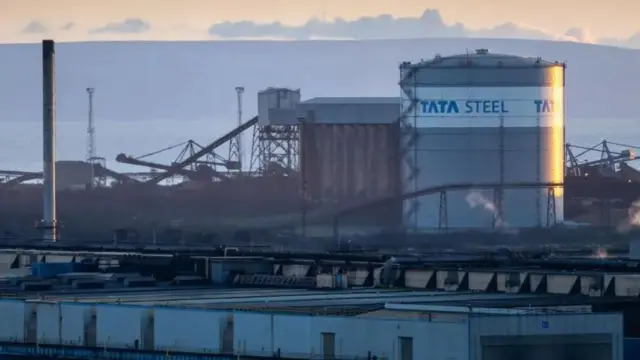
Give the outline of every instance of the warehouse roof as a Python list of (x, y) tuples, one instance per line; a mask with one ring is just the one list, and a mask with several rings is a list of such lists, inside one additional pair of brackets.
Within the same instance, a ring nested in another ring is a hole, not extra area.
[(346, 97), (323, 97), (321, 98), (314, 98), (304, 101), (297, 105), (298, 118), (304, 119), (308, 122), (324, 124), (391, 124), (397, 121), (400, 115), (401, 107), (401, 99), (396, 97), (356, 97), (352, 98)]
[(338, 105), (367, 105), (365, 104), (400, 105), (401, 103), (401, 97), (318, 97), (310, 99), (301, 102), (301, 104), (315, 104)]
[[(280, 312), (312, 314), (332, 314), (355, 315), (383, 310), (388, 304), (400, 304), (416, 311), (423, 307), (440, 308), (439, 312), (446, 308), (488, 308), (494, 311), (530, 311), (555, 306), (558, 311), (587, 311), (588, 307), (570, 307), (569, 305), (586, 305), (595, 300), (582, 298), (533, 294), (512, 294), (464, 292), (450, 293), (427, 291), (416, 291), (373, 289), (362, 289), (337, 291), (282, 289), (171, 289), (166, 289), (123, 291), (116, 290), (100, 292), (61, 292), (48, 294), (45, 299), (49, 301), (87, 303), (110, 303), (140, 306), (160, 306), (225, 310)], [(38, 300), (42, 297), (32, 297), (31, 300)], [(391, 309), (395, 311), (410, 309)], [(412, 316), (405, 314), (401, 316)]]

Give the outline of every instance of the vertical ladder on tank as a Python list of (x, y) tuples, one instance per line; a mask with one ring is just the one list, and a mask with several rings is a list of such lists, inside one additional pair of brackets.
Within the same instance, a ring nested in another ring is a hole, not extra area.
[(439, 220), (438, 227), (439, 231), (444, 232), (448, 231), (448, 210), (447, 195), (447, 191), (440, 191), (439, 212)]
[(549, 187), (547, 193), (547, 217), (546, 222), (547, 220), (546, 227), (553, 227), (556, 223), (557, 219), (556, 208), (556, 203), (555, 198), (556, 200), (555, 187)]
[(504, 213), (503, 202), (505, 178), (505, 139), (504, 118), (504, 114), (500, 115), (499, 138), (499, 182), (500, 186), (494, 190), (493, 202), (495, 206), (496, 210), (493, 217), (492, 226), (494, 229), (504, 226)]
[[(537, 118), (536, 139), (536, 151), (537, 157), (536, 166), (536, 180), (539, 184), (541, 181), (541, 177), (542, 157), (540, 156), (541, 152), (541, 129), (542, 131), (540, 115), (538, 114)], [(542, 209), (542, 189), (538, 189), (536, 199), (536, 218), (538, 227), (542, 227), (542, 217), (541, 213)], [(549, 227), (549, 203), (550, 199), (547, 199), (547, 222), (546, 226)]]

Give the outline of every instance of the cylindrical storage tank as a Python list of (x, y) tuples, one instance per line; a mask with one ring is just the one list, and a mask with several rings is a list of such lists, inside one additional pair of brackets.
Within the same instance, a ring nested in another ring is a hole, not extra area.
[(540, 59), (490, 53), (483, 49), (474, 53), (436, 58), (415, 64), (404, 63), (400, 66), (403, 103), (402, 129), (403, 187), (405, 194), (432, 188), (432, 192), (413, 199), (406, 200), (404, 206), (404, 223), (409, 230), (456, 229), (468, 229), (545, 227), (563, 219), (563, 186), (545, 186), (535, 187), (530, 184), (564, 184), (564, 75), (565, 65)]

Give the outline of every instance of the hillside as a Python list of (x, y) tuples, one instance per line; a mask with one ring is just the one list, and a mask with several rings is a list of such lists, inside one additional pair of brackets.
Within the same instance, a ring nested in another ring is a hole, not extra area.
[[(247, 89), (245, 114), (256, 112), (255, 91), (270, 86), (301, 87), (304, 98), (319, 96), (398, 96), (398, 63), (405, 60), (414, 61), (440, 54), (452, 54), (480, 48), (489, 48), (493, 52), (509, 53), (567, 62), (567, 96), (569, 116), (583, 118), (627, 118), (638, 115), (637, 100), (640, 95), (640, 51), (587, 44), (524, 40), (465, 39), (433, 39), (350, 42), (323, 41), (295, 42), (169, 42), (144, 43), (128, 42), (59, 44), (57, 48), (57, 110), (59, 120), (83, 120), (86, 115), (86, 86), (96, 87), (96, 108), (101, 121), (117, 120), (128, 121), (161, 119), (190, 120), (213, 118), (223, 121), (235, 116), (235, 86), (242, 85)], [(0, 45), (0, 121), (39, 121), (41, 117), (40, 96), (40, 44), (23, 45)]]

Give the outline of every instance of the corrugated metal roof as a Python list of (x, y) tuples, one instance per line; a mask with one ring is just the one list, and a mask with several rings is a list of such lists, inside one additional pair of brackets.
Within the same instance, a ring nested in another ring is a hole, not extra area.
[(301, 102), (301, 104), (316, 104), (339, 105), (357, 105), (376, 104), (380, 104), (401, 105), (401, 97), (318, 97), (310, 99)]
[(315, 98), (302, 102), (297, 106), (298, 118), (305, 119), (306, 122), (310, 122), (318, 124), (338, 124), (342, 125), (367, 124), (392, 124), (398, 121), (401, 111), (401, 98), (376, 97), (366, 98)]

